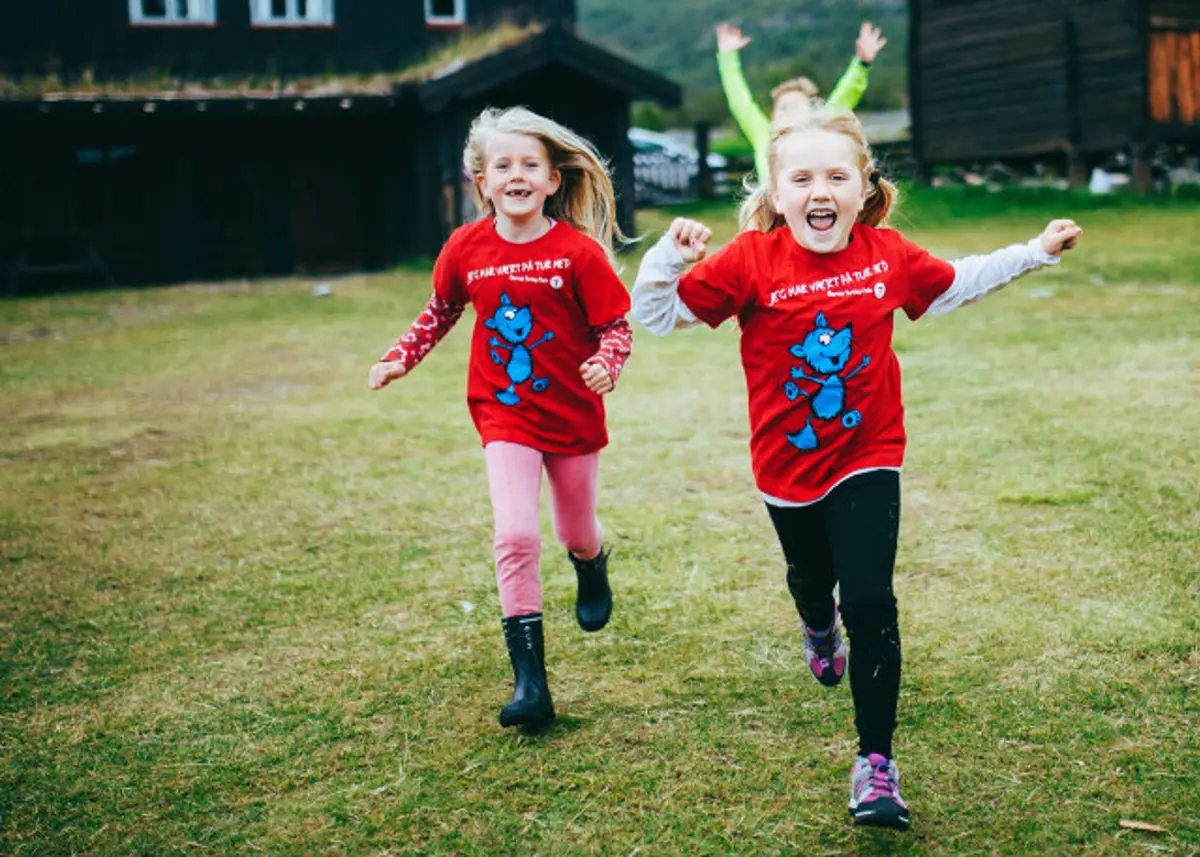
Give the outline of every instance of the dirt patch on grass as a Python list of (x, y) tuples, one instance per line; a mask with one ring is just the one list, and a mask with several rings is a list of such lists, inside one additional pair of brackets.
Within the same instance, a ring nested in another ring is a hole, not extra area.
[(161, 461), (166, 448), (170, 445), (170, 433), (162, 429), (148, 428), (133, 436), (116, 442), (94, 447), (97, 452), (106, 453), (110, 459), (117, 462), (142, 463)]
[(15, 329), (0, 332), (0, 346), (8, 346), (22, 343), (31, 342), (47, 339), (62, 339), (65, 335), (62, 330), (45, 326)]
[(154, 427), (143, 428), (130, 435), (91, 443), (65, 438), (56, 441), (53, 436), (54, 426), (49, 425), (51, 434), (39, 439), (37, 435), (25, 439), (26, 447), (0, 450), (0, 465), (37, 463), (41, 464), (68, 463), (90, 476), (111, 475), (128, 467), (165, 464), (170, 458), (168, 450), (176, 444), (177, 438), (168, 431)]

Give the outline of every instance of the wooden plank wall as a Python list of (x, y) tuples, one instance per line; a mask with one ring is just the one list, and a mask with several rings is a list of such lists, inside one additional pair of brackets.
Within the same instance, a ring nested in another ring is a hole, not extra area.
[(1153, 121), (1170, 124), (1200, 125), (1200, 31), (1150, 31), (1149, 90), (1150, 113)]
[(1149, 26), (1154, 29), (1200, 30), (1200, 3), (1195, 0), (1146, 0)]
[(1135, 132), (1144, 113), (1145, 67), (1136, 0), (1011, 0), (1000, 4), (991, 0), (911, 0), (914, 54), (910, 60), (916, 154), (924, 162), (949, 162), (988, 158), (1034, 156), (1077, 150), (1100, 150), (1121, 145)]
[(1133, 0), (1073, 0), (1063, 6), (1069, 13), (1077, 33), (1079, 94), (1078, 113), (1080, 128), (1079, 149), (1086, 152), (1107, 153), (1135, 142), (1145, 132), (1146, 110), (1146, 70), (1144, 35), (1139, 18), (1138, 3)]
[(956, 161), (1003, 153), (1037, 152), (1058, 146), (1066, 139), (1067, 90), (1061, 54), (1062, 30), (1058, 18), (1039, 13), (1037, 0), (1019, 0), (1001, 5), (985, 0), (947, 2), (913, 0), (920, 7), (914, 75), (919, 76), (919, 103), (913, 106), (918, 119), (918, 156), (925, 161)]
[(1146, 0), (1149, 50), (1148, 63), (1148, 106), (1151, 119), (1165, 127), (1157, 129), (1168, 136), (1179, 135), (1184, 129), (1193, 130), (1200, 128), (1200, 0)]
[(141, 283), (373, 269), (427, 252), (421, 239), (423, 171), (411, 169), (419, 139), (404, 126), (411, 113), (364, 117), (288, 117), (259, 120), (170, 122), (148, 131), (143, 124), (75, 120), (39, 127), (13, 126), (13, 140), (0, 142), (0, 180), (7, 191), (0, 206), (0, 290), (13, 260), (26, 248), (84, 238), (94, 247), (119, 283)]

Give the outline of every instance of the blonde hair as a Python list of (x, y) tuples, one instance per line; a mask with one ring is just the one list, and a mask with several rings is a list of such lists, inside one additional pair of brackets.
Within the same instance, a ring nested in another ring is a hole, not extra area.
[(794, 92), (798, 92), (808, 99), (814, 99), (819, 93), (819, 88), (810, 78), (802, 76), (783, 81), (770, 91), (773, 107), (783, 95)]
[(822, 131), (844, 135), (853, 143), (858, 167), (868, 188), (868, 196), (856, 220), (870, 226), (886, 226), (889, 213), (898, 198), (898, 190), (893, 183), (882, 177), (877, 167), (859, 120), (849, 111), (820, 104), (815, 111), (792, 123), (772, 128), (768, 159), (768, 175), (759, 177), (760, 184), (752, 190), (739, 208), (739, 231), (754, 230), (768, 232), (786, 224), (785, 218), (777, 210), (772, 199), (777, 174), (780, 168), (779, 157), (782, 142), (794, 134)]
[(521, 106), (507, 109), (487, 108), (472, 122), (463, 154), (463, 166), (472, 178), (472, 192), (481, 220), (495, 216), (494, 206), (482, 193), (477, 179), (485, 173), (487, 146), (494, 134), (501, 133), (521, 134), (538, 139), (546, 148), (552, 168), (560, 172), (561, 182), (557, 191), (545, 200), (544, 213), (549, 217), (564, 221), (601, 244), (610, 260), (615, 262), (615, 245), (628, 242), (616, 222), (616, 201), (607, 162), (589, 141), (562, 125)]

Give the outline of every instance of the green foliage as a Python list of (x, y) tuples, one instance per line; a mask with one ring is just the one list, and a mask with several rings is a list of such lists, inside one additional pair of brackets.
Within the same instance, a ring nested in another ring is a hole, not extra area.
[(667, 127), (663, 111), (655, 104), (648, 102), (639, 102), (634, 105), (632, 116), (632, 123), (634, 127), (638, 127), (653, 131), (664, 131)]
[(723, 155), (729, 158), (748, 159), (752, 161), (754, 155), (753, 148), (745, 138), (739, 133), (730, 135), (712, 142), (710, 147), (712, 151)]
[(984, 186), (966, 186), (932, 189), (903, 186), (898, 210), (905, 214), (918, 213), (924, 224), (950, 225), (966, 220), (992, 218), (1014, 211), (1051, 217), (1071, 216), (1081, 220), (1086, 212), (1111, 212), (1115, 215), (1142, 216), (1144, 212), (1169, 211), (1189, 212), (1195, 209), (1195, 198), (1189, 199), (1186, 194), (1139, 196), (1129, 192), (1098, 195), (1083, 191), (1064, 191), (1049, 187), (1007, 187), (994, 191)]
[[(366, 370), (427, 300), (429, 265), (334, 281), (332, 297), (312, 298), (310, 280), (98, 292), (0, 301), (0, 813), (0, 854), (1064, 854), (1200, 854), (1195, 775), (1200, 766), (1200, 469), (1196, 334), (1199, 208), (1178, 202), (1019, 194), (910, 193), (896, 221), (910, 238), (951, 258), (1030, 237), (1053, 215), (1076, 216), (1087, 231), (1068, 261), (949, 316), (897, 323), (909, 439), (897, 581), (906, 656), (897, 749), (916, 826), (908, 835), (852, 829), (844, 815), (853, 733), (849, 688), (821, 689), (807, 673), (778, 548), (749, 473), (744, 384), (734, 330), (688, 330), (660, 339), (638, 331), (633, 358), (609, 402), (611, 445), (602, 456), (601, 514), (611, 546), (617, 613), (605, 632), (586, 636), (573, 624), (573, 575), (543, 519), (547, 649), (560, 725), (535, 739), (500, 730), (494, 719), (510, 688), (492, 565), (492, 519), (481, 452), (464, 403), (470, 313), (415, 372), (378, 394), (366, 391)], [(736, 229), (730, 206), (690, 207), (726, 242)], [(678, 211), (642, 211), (647, 247)], [(1122, 830), (1122, 818), (1161, 824), (1164, 834)]]

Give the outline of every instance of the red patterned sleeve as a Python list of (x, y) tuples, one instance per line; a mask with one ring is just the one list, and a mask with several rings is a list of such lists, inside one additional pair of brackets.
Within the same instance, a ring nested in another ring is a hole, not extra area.
[(381, 362), (399, 361), (403, 364), (406, 371), (411, 371), (453, 327), (461, 316), (465, 308), (465, 304), (446, 300), (434, 292), (425, 308), (408, 330), (388, 351), (381, 359)]
[(632, 330), (627, 318), (621, 317), (602, 325), (590, 329), (599, 340), (599, 347), (595, 355), (588, 361), (601, 363), (615, 384), (632, 350)]

